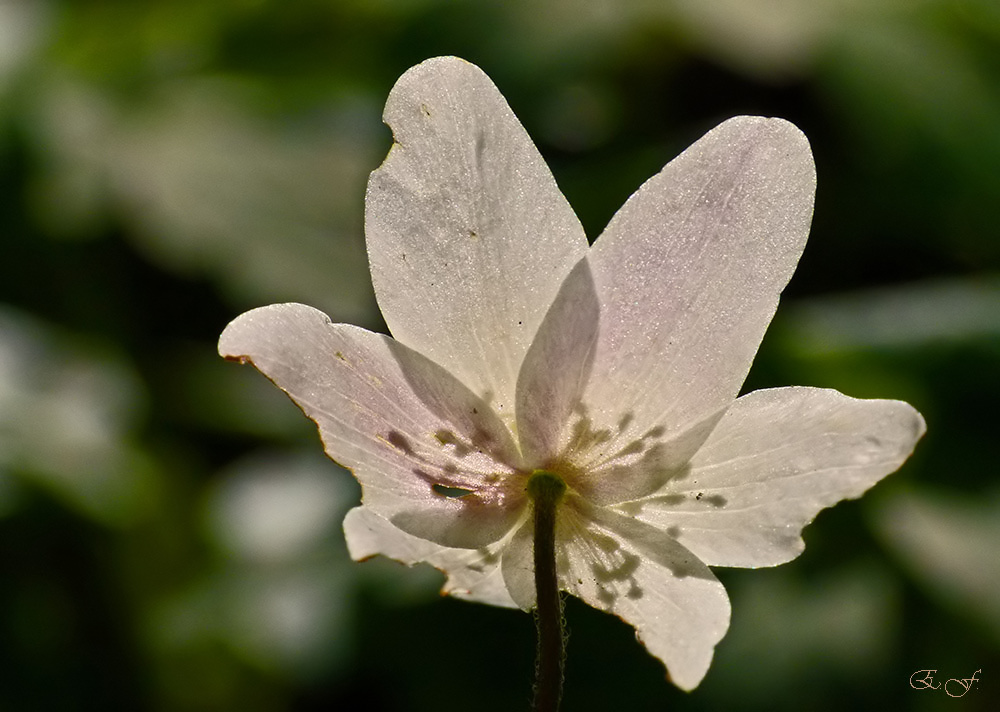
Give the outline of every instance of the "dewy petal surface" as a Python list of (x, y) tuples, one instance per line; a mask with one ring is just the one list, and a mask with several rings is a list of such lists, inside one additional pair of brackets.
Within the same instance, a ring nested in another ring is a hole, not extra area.
[(856, 498), (904, 462), (926, 429), (920, 414), (905, 402), (889, 400), (858, 400), (828, 389), (792, 387), (755, 391), (738, 398), (692, 460), (686, 478), (672, 482), (660, 494), (619, 507), (669, 533), (709, 566), (755, 567), (776, 565), (794, 559), (804, 548), (800, 530), (821, 510), (842, 500)]
[(816, 176), (808, 142), (798, 129), (784, 120), (741, 116), (722, 123), (664, 167), (626, 202), (594, 245), (590, 259), (602, 311), (602, 326), (592, 371), (602, 377), (592, 379), (583, 400), (593, 418), (606, 428), (625, 418), (630, 424), (621, 437), (627, 442), (653, 427), (663, 428), (668, 436), (709, 416), (735, 399), (778, 302), (779, 295), (791, 276), (804, 247), (811, 219)]
[(407, 71), (394, 86), (386, 105), (383, 119), (392, 128), (395, 142), (384, 164), (371, 175), (366, 198), (366, 234), (374, 288), (384, 317), (393, 337), (442, 365), (512, 422), (516, 379), (527, 349), (566, 275), (589, 248), (584, 232), (534, 145), (495, 86), (478, 67), (452, 56), (428, 60)]
[[(327, 452), (335, 461), (352, 470), (362, 487), (364, 504), (406, 532), (449, 547), (479, 548), (502, 538), (517, 522), (524, 500), (523, 483), (515, 473), (518, 454), (507, 429), (483, 401), (437, 365), (390, 338), (349, 325), (334, 324), (320, 311), (299, 304), (283, 304), (260, 308), (241, 315), (228, 326), (220, 338), (219, 353), (228, 358), (248, 361), (286, 392), (318, 426)], [(443, 495), (433, 485), (470, 490), (464, 497)]]
[(500, 556), (503, 540), (479, 549), (464, 549), (450, 548), (407, 534), (366, 507), (356, 507), (347, 513), (343, 525), (348, 549), (352, 558), (359, 561), (379, 554), (407, 564), (427, 563), (446, 574), (447, 580), (441, 592), (466, 600), (504, 607), (516, 607), (504, 583), (500, 570)]

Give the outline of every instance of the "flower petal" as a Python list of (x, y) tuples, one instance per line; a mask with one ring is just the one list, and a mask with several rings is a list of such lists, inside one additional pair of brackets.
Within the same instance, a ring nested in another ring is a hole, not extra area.
[(529, 610), (535, 607), (537, 598), (534, 577), (533, 549), (534, 529), (533, 517), (529, 516), (517, 529), (502, 551), (501, 571), (505, 586), (516, 605), (523, 610)]
[[(701, 561), (667, 534), (651, 526), (615, 512), (588, 504), (584, 499), (575, 496), (560, 505), (557, 524), (557, 565), (561, 587), (597, 609), (616, 614), (636, 629), (637, 636), (650, 653), (665, 663), (672, 682), (687, 691), (696, 687), (708, 670), (715, 646), (728, 629), (730, 608), (724, 587)], [(519, 607), (526, 610), (535, 606), (532, 553), (533, 523), (529, 517), (511, 538), (502, 554), (502, 573), (508, 591)]]
[(575, 490), (591, 503), (600, 506), (615, 504), (644, 497), (662, 489), (671, 481), (686, 477), (690, 469), (690, 460), (702, 446), (726, 411), (721, 410), (677, 433), (669, 440), (662, 440), (661, 428), (655, 428), (623, 446), (613, 437), (605, 447), (592, 447), (579, 458), (578, 462), (582, 464), (574, 469), (572, 484)]
[(366, 234), (374, 288), (385, 320), (395, 338), (445, 367), (473, 391), (491, 401), (498, 412), (513, 419), (515, 382), (525, 353), (566, 275), (589, 248), (580, 223), (560, 191), (539, 153), (495, 86), (478, 67), (452, 56), (425, 61), (407, 71), (396, 83), (385, 106), (384, 121), (392, 128), (395, 142), (383, 165), (371, 175), (366, 200)]
[(602, 311), (602, 327), (593, 368), (594, 374), (583, 401), (598, 424), (607, 428), (625, 418), (631, 423), (622, 437), (630, 441), (651, 428), (664, 428), (668, 436), (728, 405), (739, 391), (760, 341), (804, 247), (811, 218), (816, 175), (808, 143), (800, 131), (787, 121), (739, 116), (716, 127), (644, 184), (623, 206), (594, 245), (590, 258)]
[(464, 549), (450, 548), (407, 534), (367, 507), (355, 507), (347, 513), (343, 525), (349, 553), (354, 560), (359, 561), (381, 554), (410, 566), (420, 563), (427, 563), (445, 573), (447, 577), (441, 593), (466, 600), (504, 607), (517, 607), (506, 589), (500, 570), (500, 551), (503, 541), (478, 549)]
[(229, 324), (220, 339), (219, 352), (227, 358), (248, 361), (285, 391), (318, 426), (328, 455), (352, 471), (363, 487), (364, 504), (409, 533), (450, 547), (477, 548), (502, 538), (516, 522), (524, 498), (523, 483), (514, 475), (518, 454), (508, 431), (489, 407), (439, 366), (388, 337), (345, 324), (334, 324), (320, 311), (298, 304), (281, 304), (248, 311)]
[(708, 568), (690, 552), (665, 533), (656, 528), (609, 510), (583, 505), (575, 512), (569, 507), (559, 522), (564, 558), (559, 567), (562, 586), (595, 608), (615, 614), (634, 627), (638, 638), (651, 654), (663, 662), (673, 683), (685, 690), (696, 688), (708, 670), (715, 646), (728, 630), (730, 611), (729, 600), (724, 588)]
[(578, 407), (583, 390), (589, 378), (599, 324), (599, 307), (589, 266), (584, 258), (569, 274), (544, 319), (526, 355), (518, 377), (516, 392), (516, 419), (519, 442), (526, 469), (538, 468), (556, 455), (564, 425), (573, 409)]
[(857, 400), (830, 389), (792, 387), (756, 391), (738, 398), (692, 461), (686, 478), (672, 481), (660, 494), (619, 507), (670, 533), (710, 566), (756, 567), (776, 565), (794, 559), (804, 548), (800, 530), (821, 510), (845, 499), (856, 498), (904, 462), (926, 429), (920, 414), (906, 403), (890, 400)]

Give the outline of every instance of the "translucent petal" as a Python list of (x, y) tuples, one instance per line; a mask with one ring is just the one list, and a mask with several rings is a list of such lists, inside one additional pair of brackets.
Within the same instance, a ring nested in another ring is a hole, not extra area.
[(446, 57), (426, 61), (407, 71), (392, 88), (383, 117), (392, 129), (395, 143), (382, 166), (371, 175), (366, 200), (366, 236), (374, 286), (382, 313), (394, 337), (442, 365), (502, 414), (513, 420), (515, 382), (526, 351), (566, 275), (589, 248), (583, 230), (534, 145), (495, 86), (479, 68), (458, 58)]
[(608, 510), (583, 505), (579, 508), (567, 507), (559, 522), (562, 556), (559, 566), (562, 587), (596, 608), (617, 615), (636, 629), (637, 637), (651, 654), (663, 662), (673, 683), (684, 690), (691, 690), (699, 684), (709, 667), (715, 646), (724, 635), (729, 625), (730, 605), (725, 589), (704, 564), (667, 534), (654, 527)]
[[(557, 525), (557, 565), (561, 587), (596, 608), (617, 615), (636, 629), (638, 639), (665, 665), (673, 682), (684, 689), (693, 689), (701, 681), (711, 662), (714, 648), (728, 628), (730, 607), (725, 590), (707, 567), (674, 539), (656, 528), (607, 509), (594, 507), (575, 495), (560, 504)], [(529, 517), (513, 536), (503, 551), (502, 570), (508, 592), (522, 609), (531, 609), (535, 604), (532, 553), (533, 524)]]
[(477, 548), (502, 538), (514, 524), (524, 497), (522, 481), (514, 474), (518, 455), (509, 432), (483, 400), (471, 392), (439, 366), (389, 338), (350, 325), (332, 324), (320, 311), (294, 303), (260, 308), (243, 314), (228, 326), (220, 338), (219, 351), (225, 357), (249, 362), (285, 391), (318, 426), (328, 455), (352, 471), (362, 486), (364, 504), (409, 533), (450, 547)]
[(465, 549), (449, 548), (407, 534), (366, 507), (356, 507), (348, 512), (343, 525), (348, 548), (352, 558), (359, 561), (379, 554), (409, 565), (427, 563), (445, 573), (447, 577), (441, 593), (467, 600), (504, 607), (517, 607), (507, 592), (500, 570), (500, 552), (503, 542), (494, 543), (479, 549)]
[(580, 261), (567, 278), (541, 325), (523, 363), (518, 379), (516, 393), (516, 416), (520, 447), (527, 469), (539, 467), (557, 454), (561, 434), (572, 410), (578, 406), (583, 389), (589, 379), (594, 347), (598, 335), (599, 308), (589, 267), (585, 259)]
[(602, 311), (602, 326), (592, 371), (602, 376), (591, 380), (583, 401), (597, 427), (611, 427), (625, 419), (630, 424), (622, 436), (627, 443), (653, 428), (663, 428), (668, 436), (728, 405), (737, 394), (784, 288), (803, 250), (811, 218), (816, 175), (808, 142), (798, 129), (783, 120), (739, 116), (716, 127), (644, 184), (623, 206), (594, 245), (590, 259)]
[(795, 558), (804, 548), (800, 532), (821, 510), (842, 500), (856, 498), (903, 463), (926, 428), (920, 415), (906, 403), (889, 400), (857, 400), (828, 389), (792, 387), (756, 391), (737, 399), (691, 462), (687, 476), (671, 481), (659, 494), (618, 507), (665, 530), (710, 566), (760, 567), (780, 564)]
[(675, 433), (673, 438), (664, 440), (660, 427), (647, 432), (637, 439), (624, 445), (614, 441), (601, 447), (593, 447), (583, 458), (584, 466), (574, 468), (572, 484), (575, 490), (593, 504), (604, 506), (641, 498), (654, 493), (667, 486), (670, 481), (685, 478), (690, 468), (690, 460), (701, 447), (721, 419), (726, 410), (721, 410), (700, 421), (691, 425), (685, 430)]
[(531, 610), (536, 605), (536, 591), (534, 579), (533, 546), (534, 530), (533, 519), (530, 515), (517, 529), (503, 550), (501, 568), (505, 586), (516, 605), (524, 610)]

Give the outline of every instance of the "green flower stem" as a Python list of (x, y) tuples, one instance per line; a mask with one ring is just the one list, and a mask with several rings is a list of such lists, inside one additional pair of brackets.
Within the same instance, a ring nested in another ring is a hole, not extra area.
[(555, 555), (555, 540), (556, 508), (566, 489), (564, 481), (556, 475), (546, 471), (534, 471), (528, 483), (527, 490), (534, 503), (534, 539), (533, 548), (538, 642), (534, 707), (535, 712), (557, 712), (562, 695), (564, 661), (565, 657), (562, 602), (559, 591)]

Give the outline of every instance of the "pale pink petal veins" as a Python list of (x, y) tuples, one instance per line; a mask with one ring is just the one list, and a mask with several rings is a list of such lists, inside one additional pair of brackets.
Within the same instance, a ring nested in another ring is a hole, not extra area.
[(505, 539), (478, 549), (466, 549), (450, 548), (407, 534), (366, 507), (356, 507), (347, 513), (343, 525), (347, 546), (352, 558), (359, 561), (378, 555), (383, 555), (411, 566), (420, 563), (427, 563), (445, 573), (447, 578), (441, 592), (466, 600), (504, 607), (516, 607), (504, 583), (500, 570), (500, 553)]
[(802, 552), (801, 530), (819, 511), (842, 500), (856, 498), (903, 464), (926, 429), (920, 414), (906, 403), (890, 400), (858, 400), (828, 389), (790, 387), (755, 391), (738, 398), (690, 463), (690, 470), (654, 496), (619, 506), (623, 510), (666, 531), (709, 565), (739, 567), (769, 566), (787, 562)]
[(382, 313), (394, 338), (441, 364), (513, 423), (515, 381), (526, 351), (566, 275), (589, 248), (583, 230), (534, 145), (495, 86), (477, 66), (451, 56), (426, 61), (407, 71), (396, 83), (386, 104), (384, 119), (393, 131), (395, 143), (382, 166), (371, 175), (366, 198), (366, 236), (374, 286)]
[(591, 380), (583, 400), (594, 420), (605, 427), (629, 421), (620, 439), (627, 443), (653, 428), (663, 428), (667, 438), (714, 414), (735, 398), (778, 303), (779, 295), (791, 276), (804, 247), (811, 218), (816, 175), (808, 142), (797, 128), (783, 120), (739, 116), (722, 123), (664, 167), (626, 202), (594, 245), (590, 259), (602, 311), (602, 325)]
[[(451, 547), (477, 548), (501, 539), (516, 522), (524, 501), (523, 484), (515, 474), (518, 455), (508, 430), (481, 399), (428, 359), (385, 336), (348, 325), (334, 324), (320, 311), (295, 303), (260, 308), (243, 314), (227, 326), (220, 339), (219, 350), (227, 358), (248, 361), (285, 391), (317, 425), (329, 456), (352, 471), (363, 487), (363, 503), (408, 533)], [(446, 496), (434, 485), (470, 490), (464, 497)]]

